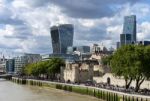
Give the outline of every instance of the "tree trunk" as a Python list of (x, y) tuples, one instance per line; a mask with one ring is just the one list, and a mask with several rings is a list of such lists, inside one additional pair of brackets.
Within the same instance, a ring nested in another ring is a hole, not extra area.
[(139, 88), (139, 79), (136, 79), (136, 81), (135, 92), (138, 92)]
[(144, 82), (145, 78), (146, 77), (141, 77), (141, 80), (139, 76), (136, 80), (136, 83), (135, 92), (138, 92), (142, 83)]
[(131, 80), (125, 79), (125, 86), (127, 90), (129, 88), (131, 83), (132, 83), (132, 78), (129, 79)]

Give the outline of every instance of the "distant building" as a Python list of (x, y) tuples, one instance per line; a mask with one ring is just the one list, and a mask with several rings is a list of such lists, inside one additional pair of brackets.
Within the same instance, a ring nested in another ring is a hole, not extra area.
[(120, 42), (117, 42), (116, 50), (117, 49), (120, 47), (120, 44), (121, 46)]
[(68, 47), (67, 50), (67, 54), (77, 55), (78, 56), (80, 60), (82, 60), (90, 58), (91, 54), (90, 50), (90, 46), (75, 46), (71, 47)]
[[(131, 34), (131, 42), (136, 42), (136, 16), (134, 15), (130, 15), (132, 16), (125, 16), (124, 19), (123, 32), (123, 34), (127, 34)], [(130, 35), (126, 35), (128, 36)]]
[(120, 34), (120, 44), (123, 45), (131, 44), (132, 43), (131, 39), (132, 41), (131, 36), (131, 34)]
[(138, 45), (142, 45), (146, 46), (150, 45), (150, 41), (137, 41), (136, 44)]
[(67, 50), (67, 54), (72, 54), (76, 51), (77, 51), (81, 53), (90, 53), (90, 46), (74, 46), (72, 47), (68, 47)]
[(52, 46), (53, 48), (53, 54), (66, 54), (67, 48), (68, 47), (73, 45), (73, 40), (74, 30), (73, 25), (69, 24), (63, 24), (56, 26), (52, 26), (51, 29)]
[(60, 58), (64, 60), (65, 61), (78, 61), (79, 60), (79, 56), (75, 54), (44, 54), (46, 55), (42, 55), (42, 61), (50, 60), (52, 58)]
[(15, 73), (19, 73), (24, 66), (25, 68), (25, 64), (26, 60), (24, 56), (18, 56), (20, 57), (16, 57), (14, 58), (15, 62), (15, 66), (14, 64), (15, 68), (14, 71)]
[[(90, 81), (94, 82), (93, 77), (97, 77), (102, 76), (106, 73), (110, 73), (111, 70), (110, 70), (109, 66), (103, 66), (102, 63), (102, 58), (106, 56), (111, 55), (113, 53), (113, 49), (109, 50), (104, 46), (102, 44), (101, 46), (97, 44), (94, 44), (92, 48), (92, 54), (89, 54), (88, 58), (85, 58), (84, 53), (83, 56), (84, 58), (81, 59), (77, 61), (71, 62), (66, 61), (66, 65), (65, 67), (61, 67), (61, 80), (65, 82), (80, 83), (84, 83), (88, 81)], [(70, 50), (73, 51), (75, 50), (74, 47), (69, 47)], [(81, 56), (82, 58), (82, 53)]]
[(62, 67), (61, 70), (61, 81), (67, 82), (78, 83), (84, 83), (89, 80), (92, 81), (93, 81), (93, 69), (94, 65), (90, 62), (86, 63), (88, 62), (83, 62), (81, 63), (66, 63), (66, 67)]
[(137, 39), (136, 38), (136, 15), (129, 15), (131, 16), (126, 16), (124, 17), (123, 32), (124, 33), (120, 34), (120, 43), (117, 43), (117, 48), (121, 47), (123, 45), (132, 44), (136, 43)]
[(9, 73), (14, 73), (14, 69), (15, 65), (14, 67), (15, 61), (15, 59), (8, 59), (6, 62), (6, 72)]
[(66, 65), (65, 67), (61, 67), (61, 81), (65, 82), (80, 83), (84, 83), (88, 81), (95, 82), (93, 79), (93, 77), (100, 77), (104, 75), (106, 73), (110, 73), (110, 69), (107, 67), (102, 66), (104, 65), (98, 64), (100, 63), (96, 60), (84, 60), (82, 61), (77, 61), (73, 63), (67, 62), (66, 61)]
[(40, 55), (41, 54), (28, 54), (27, 53), (23, 54), (22, 56), (19, 56), (14, 58), (15, 62), (15, 66), (14, 64), (15, 68), (15, 73), (21, 72), (20, 71), (24, 66), (28, 64), (35, 63), (42, 60), (42, 59)]
[(0, 58), (0, 73), (6, 73), (6, 63), (7, 59), (5, 59), (4, 55), (3, 58)]
[(81, 52), (82, 53), (90, 53), (90, 46), (77, 46), (77, 51)]
[(68, 47), (67, 48), (67, 54), (73, 54), (73, 52), (77, 50), (75, 46), (70, 46)]
[(25, 60), (25, 64), (35, 63), (42, 60), (41, 55), (39, 54), (32, 54), (26, 53), (24, 54)]
[(0, 66), (0, 75), (2, 73), (6, 73), (6, 63), (1, 63)]
[(114, 51), (112, 50), (108, 50), (105, 46), (96, 44), (93, 44), (92, 50), (92, 54), (110, 54)]

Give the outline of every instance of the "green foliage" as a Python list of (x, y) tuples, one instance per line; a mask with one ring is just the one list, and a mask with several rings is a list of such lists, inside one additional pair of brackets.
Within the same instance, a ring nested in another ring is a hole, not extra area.
[(60, 71), (60, 67), (65, 65), (64, 61), (62, 59), (58, 58), (53, 58), (49, 61), (47, 61), (47, 69), (48, 67), (47, 72), (48, 74), (57, 73), (61, 72)]
[(112, 58), (112, 55), (108, 55), (110, 56), (106, 56), (102, 57), (102, 64), (105, 65), (110, 65), (110, 62)]
[(37, 63), (28, 64), (25, 68), (24, 70), (27, 76), (28, 75), (36, 76), (36, 77), (42, 74), (49, 75), (57, 73), (61, 72), (60, 71), (60, 67), (65, 65), (64, 61), (62, 59), (58, 58), (53, 58), (47, 61), (41, 61)]
[(128, 88), (131, 83), (132, 80), (136, 80), (136, 90), (137, 92), (139, 88), (142, 83), (145, 79), (145, 78), (149, 78), (150, 76), (150, 46), (134, 45), (126, 45), (122, 47), (117, 50), (112, 57), (111, 61), (110, 62), (112, 72), (117, 76), (123, 76), (126, 82), (126, 87)]
[(111, 65), (112, 71), (115, 75), (120, 76), (124, 76), (126, 78), (131, 77), (132, 73), (130, 72), (134, 64), (133, 65), (134, 55), (133, 57), (134, 53), (133, 55), (134, 51), (134, 46), (130, 45), (128, 46), (124, 46), (117, 50), (114, 54), (111, 60)]

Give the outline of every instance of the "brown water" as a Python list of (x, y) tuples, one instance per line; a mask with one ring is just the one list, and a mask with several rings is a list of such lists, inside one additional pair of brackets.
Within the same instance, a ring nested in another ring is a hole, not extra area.
[(39, 87), (23, 85), (19, 85), (8, 81), (2, 80), (0, 80), (0, 101), (100, 101), (99, 99), (89, 96), (77, 94), (64, 91), (48, 88)]

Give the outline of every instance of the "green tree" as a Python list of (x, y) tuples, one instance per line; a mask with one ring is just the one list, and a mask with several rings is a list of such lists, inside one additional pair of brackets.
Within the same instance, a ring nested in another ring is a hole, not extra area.
[(52, 78), (50, 79), (54, 79), (56, 74), (61, 72), (60, 71), (61, 66), (64, 66), (65, 64), (65, 63), (62, 59), (58, 58), (54, 58), (50, 59), (47, 63), (47, 68), (48, 66), (47, 70), (47, 74)]
[(126, 89), (128, 89), (131, 83), (134, 78), (133, 77), (133, 72), (132, 70), (134, 66), (134, 61), (133, 63), (134, 57), (134, 53), (133, 55), (134, 51), (134, 46), (130, 45), (125, 45), (127, 46), (124, 46), (118, 49), (114, 54), (111, 60), (111, 69), (113, 73), (117, 76), (123, 76), (125, 80), (125, 85)]
[(107, 65), (110, 66), (110, 62), (112, 58), (112, 55), (107, 55), (109, 56), (103, 56), (101, 60), (101, 61), (103, 65)]
[(46, 61), (42, 61), (35, 63), (29, 64), (25, 67), (25, 71), (26, 75), (37, 77), (41, 77), (42, 73), (44, 75), (47, 75), (53, 79), (54, 79), (56, 74), (59, 73), (60, 73), (60, 67), (65, 65), (65, 63), (62, 59), (58, 58), (53, 58), (51, 59)]
[(34, 76), (38, 76), (39, 74), (38, 68), (37, 67), (37, 63), (31, 63), (33, 64), (28, 64), (25, 68), (26, 74), (30, 76), (33, 75)]
[(125, 84), (127, 89), (128, 89), (133, 79), (134, 80), (136, 81), (135, 90), (137, 93), (140, 88), (140, 87), (144, 80), (149, 78), (150, 76), (150, 46), (134, 45), (127, 45), (125, 46), (124, 46), (117, 50), (114, 54), (111, 60), (111, 68), (113, 69), (111, 69), (114, 74), (118, 76), (123, 76), (125, 80), (126, 84)]
[(134, 76), (136, 83), (135, 87), (135, 91), (138, 92), (138, 89), (139, 91), (141, 85), (144, 81), (144, 80), (149, 78), (150, 76), (150, 61), (149, 63), (150, 59), (150, 46), (145, 46), (147, 47), (143, 46), (135, 46), (135, 53), (134, 51), (135, 59), (135, 66), (133, 72), (134, 70)]

